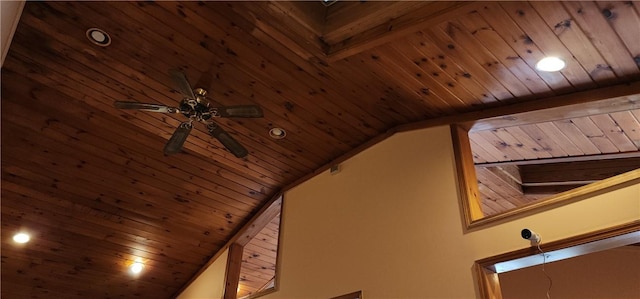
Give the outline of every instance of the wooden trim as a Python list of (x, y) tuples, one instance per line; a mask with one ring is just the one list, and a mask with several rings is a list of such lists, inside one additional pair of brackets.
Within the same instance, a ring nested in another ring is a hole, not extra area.
[(241, 266), (242, 262), (242, 258), (244, 246), (236, 243), (233, 243), (229, 248), (229, 254), (227, 262), (225, 285), (225, 288), (223, 298), (226, 299), (236, 299), (237, 295), (237, 291), (240, 278)]
[(278, 288), (274, 287), (272, 288), (267, 288), (259, 290), (252, 294), (247, 296), (241, 297), (243, 299), (252, 299), (264, 296), (265, 295), (276, 292)]
[(482, 266), (477, 262), (473, 265), (476, 272), (481, 298), (501, 299), (502, 297), (498, 274), (494, 272), (487, 267)]
[[(11, 43), (19, 22), (25, 5), (27, 0), (18, 0), (20, 1), (4, 2), (2, 6), (4, 10), (2, 24), (2, 47), (1, 60), (0, 65), (3, 65), (6, 57), (8, 53)], [(8, 14), (7, 11), (11, 11)], [(13, 14), (10, 14), (12, 10)]]
[[(281, 246), (282, 242), (282, 232), (281, 228), (283, 227), (283, 216), (284, 212), (280, 203), (280, 210), (279, 208), (280, 216), (280, 224), (278, 236), (277, 252), (276, 257), (276, 266), (275, 264), (276, 269), (274, 278), (271, 280), (274, 280), (274, 286), (271, 288), (263, 288), (252, 294), (243, 298), (247, 299), (251, 299), (259, 297), (275, 292), (279, 290), (280, 274), (281, 263), (282, 257), (280, 253)], [(282, 203), (284, 195), (280, 196), (281, 201)]]
[[(602, 240), (598, 240), (591, 242), (575, 245), (567, 248), (563, 248), (552, 250), (545, 250), (546, 260), (541, 259), (540, 252), (535, 250), (531, 255), (496, 263), (489, 269), (499, 274), (534, 266), (540, 265), (544, 262), (551, 263), (575, 257), (586, 254), (612, 249), (637, 243), (640, 238), (640, 231), (634, 231), (621, 235), (615, 236)], [(535, 247), (531, 246), (530, 249)]]
[[(274, 288), (268, 288), (260, 290), (259, 290), (255, 293), (245, 297), (241, 297), (244, 299), (252, 299), (256, 298), (272, 293), (276, 292), (279, 289), (276, 287), (272, 287)], [(277, 284), (277, 279), (275, 282), (276, 286)]]
[[(278, 273), (276, 270), (276, 277), (274, 277), (270, 280), (261, 288), (254, 293), (248, 296), (242, 298), (245, 299), (250, 299), (257, 298), (263, 296), (267, 294), (270, 294), (278, 290), (276, 286), (278, 282), (277, 273)], [(270, 288), (265, 287), (272, 281), (273, 281), (273, 283), (274, 287)]]
[(574, 93), (576, 96), (569, 95), (563, 96), (542, 98), (534, 102), (523, 102), (491, 109), (477, 111), (451, 116), (443, 117), (416, 122), (408, 124), (398, 125), (375, 137), (308, 174), (300, 178), (284, 187), (282, 192), (285, 192), (295, 187), (329, 169), (333, 166), (341, 163), (382, 141), (394, 135), (395, 133), (418, 130), (433, 127), (455, 124), (464, 128), (471, 128), (474, 121), (493, 117), (543, 109), (572, 105), (572, 109), (581, 109), (577, 105), (589, 102), (640, 94), (640, 81), (636, 81), (628, 84), (622, 84), (610, 87), (600, 88), (582, 92)]
[[(212, 264), (222, 255), (222, 253), (241, 238), (247, 234), (251, 232), (257, 228), (257, 226), (253, 226), (254, 222), (258, 219), (277, 202), (280, 207), (282, 203), (283, 193), (279, 192), (274, 196), (266, 203), (262, 207), (240, 230), (215, 254), (208, 260), (206, 264), (201, 267), (200, 270), (195, 273), (188, 282), (183, 285), (174, 295), (173, 297), (177, 297), (179, 295)], [(262, 228), (256, 230), (259, 232)], [(262, 227), (268, 223), (267, 221)], [(278, 272), (276, 269), (276, 276)], [(246, 245), (246, 241), (243, 245)]]
[(269, 223), (281, 212), (282, 202), (282, 195), (280, 195), (268, 205), (264, 206), (258, 214), (248, 222), (248, 225), (243, 228), (241, 233), (237, 238), (235, 243), (244, 246), (250, 242), (265, 226)]
[[(284, 227), (283, 224), (285, 220), (283, 215), (285, 214), (284, 207), (281, 203), (280, 213), (279, 218), (280, 216), (280, 222), (278, 236), (278, 241), (276, 259), (276, 266), (275, 264), (276, 269), (274, 278), (275, 280), (273, 288), (265, 290), (260, 294), (268, 294), (276, 291), (280, 289), (280, 273), (279, 269), (281, 269), (282, 257), (281, 252), (283, 236), (283, 232), (282, 228)], [(281, 196), (283, 203), (284, 201), (284, 195)]]
[(562, 180), (564, 181), (554, 182), (546, 182), (524, 183), (520, 185), (523, 187), (538, 187), (559, 186), (575, 186), (573, 187), (580, 186), (595, 183), (599, 181), (600, 180), (576, 180), (568, 181)]
[(433, 26), (442, 22), (453, 18), (467, 12), (479, 4), (475, 4), (471, 2), (466, 2), (462, 1), (454, 4), (447, 8), (439, 10), (434, 14), (432, 5), (427, 5), (421, 9), (404, 15), (388, 22), (374, 27), (364, 32), (351, 37), (346, 40), (330, 45), (327, 53), (327, 57), (330, 62), (337, 61), (354, 55), (420, 30), (426, 28)]
[(609, 191), (636, 184), (640, 184), (640, 169), (636, 169), (622, 174), (587, 185), (583, 186), (564, 192), (555, 195), (541, 201), (535, 201), (514, 209), (501, 213), (493, 215), (476, 220), (469, 224), (468, 229), (479, 227), (529, 212), (560, 205), (572, 203), (601, 192)]
[[(640, 108), (640, 94), (626, 95), (605, 99), (600, 99), (600, 96), (609, 97), (606, 93), (594, 96), (595, 101), (575, 103), (582, 109), (576, 109), (571, 105), (543, 109), (489, 118), (473, 121), (470, 132), (523, 125), (524, 124), (538, 123), (559, 120), (583, 117), (598, 114), (605, 114), (631, 110)], [(570, 95), (562, 97), (567, 100), (575, 100), (574, 96)]]
[[(457, 174), (464, 226), (468, 230), (516, 216), (516, 215), (557, 205), (571, 203), (590, 195), (612, 188), (617, 188), (640, 182), (640, 170), (631, 171), (611, 178), (557, 194), (541, 201), (536, 201), (515, 209), (485, 217), (475, 207), (481, 205), (479, 196), (471, 191), (471, 185), (475, 185), (477, 191), (477, 179), (475, 175), (475, 168), (470, 165), (473, 163), (471, 150), (466, 150), (468, 142), (468, 134), (462, 135), (463, 128), (471, 128), (478, 119), (489, 118), (493, 114), (503, 115), (520, 114), (520, 119), (527, 119), (523, 112), (538, 113), (550, 109), (561, 108), (553, 113), (571, 110), (579, 110), (588, 102), (602, 101), (606, 103), (612, 104), (611, 99), (615, 100), (616, 105), (626, 107), (640, 103), (640, 98), (632, 95), (640, 92), (640, 80), (629, 84), (625, 84), (610, 88), (604, 88), (568, 95), (552, 97), (542, 101), (528, 102), (482, 111), (468, 113), (460, 115), (401, 126), (397, 131), (419, 129), (420, 125), (435, 126), (435, 122), (447, 119), (460, 125), (456, 130), (452, 129), (452, 137), (456, 162)], [(588, 105), (586, 107), (601, 106), (599, 102)], [(501, 117), (506, 120), (510, 117)]]
[[(262, 207), (260, 211), (224, 246), (177, 292), (176, 296), (182, 292), (210, 265), (232, 244), (236, 241), (258, 215), (284, 193), (327, 170), (334, 165), (342, 163), (350, 158), (399, 132), (411, 131), (439, 126), (456, 124), (462, 128), (470, 127), (470, 123), (480, 119), (525, 112), (531, 110), (536, 110), (577, 104), (617, 97), (622, 97), (635, 94), (640, 94), (640, 80), (635, 82), (581, 92), (570, 95), (555, 97), (551, 97), (534, 102), (517, 103), (512, 105), (490, 109), (466, 113), (458, 115), (438, 118), (397, 126), (377, 136), (310, 173), (286, 186), (281, 191)], [(482, 226), (486, 223), (500, 220), (507, 217), (499, 215), (500, 219), (490, 217), (465, 226), (469, 228)], [(535, 209), (543, 207), (529, 207), (527, 211)], [(509, 211), (509, 216), (516, 213)]]
[(459, 198), (465, 227), (469, 227), (473, 222), (485, 216), (481, 210), (480, 199), (476, 174), (467, 130), (457, 125), (450, 126), (456, 165), (458, 189), (460, 194)]
[(640, 157), (640, 152), (636, 151), (634, 152), (626, 152), (605, 154), (589, 155), (579, 156), (563, 157), (547, 158), (532, 160), (510, 161), (496, 162), (478, 163), (474, 166), (483, 167), (491, 167), (509, 165), (534, 165), (554, 163), (576, 162), (598, 160), (620, 159), (631, 158), (636, 158)]
[[(635, 220), (630, 222), (615, 226), (563, 239), (541, 244), (541, 249), (547, 252), (568, 248), (584, 244), (607, 239), (635, 232), (640, 230), (640, 220)], [(498, 263), (512, 260), (538, 254), (537, 248), (533, 247), (528, 247), (519, 250), (513, 251), (482, 259), (476, 261), (480, 266), (488, 268)]]
[(332, 299), (362, 299), (362, 291), (357, 291), (355, 292), (334, 297), (330, 298)]
[(551, 196), (555, 194), (567, 191), (581, 186), (583, 185), (555, 185), (537, 186), (533, 186), (523, 185), (522, 188), (524, 195), (542, 195)]
[[(538, 254), (537, 248), (531, 247), (522, 249), (475, 261), (474, 267), (477, 277), (476, 277), (481, 297), (486, 299), (493, 298), (502, 298), (500, 291), (500, 285), (498, 275), (494, 270), (495, 264)], [(541, 248), (546, 252), (550, 252), (569, 248), (599, 241), (605, 242), (592, 247), (589, 252), (581, 252), (581, 254), (585, 254), (598, 251), (608, 246), (606, 240), (616, 237), (635, 232), (640, 231), (640, 220), (636, 220), (628, 223), (560, 240), (545, 244), (541, 244)]]
[(278, 7), (290, 17), (315, 34), (318, 39), (322, 33), (328, 8), (317, 1), (312, 2), (310, 1), (273, 1), (268, 3)]
[(613, 99), (620, 101), (628, 101), (635, 102), (639, 100), (632, 96), (640, 94), (640, 81), (636, 81), (629, 83), (588, 90), (565, 95), (541, 98), (531, 101), (515, 103), (510, 105), (502, 106), (490, 109), (474, 111), (466, 113), (421, 121), (397, 126), (394, 131), (400, 132), (416, 130), (435, 126), (453, 124), (460, 124), (472, 127), (476, 122), (480, 120), (523, 113), (527, 112), (566, 106), (572, 106), (565, 108), (570, 108), (575, 110), (580, 109), (581, 105), (597, 101)]

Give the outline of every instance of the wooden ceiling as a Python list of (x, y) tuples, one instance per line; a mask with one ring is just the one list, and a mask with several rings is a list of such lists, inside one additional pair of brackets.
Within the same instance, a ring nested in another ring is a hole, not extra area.
[(539, 116), (536, 123), (474, 131), (469, 136), (473, 152), (482, 203), (482, 208), (485, 215), (491, 215), (521, 206), (527, 203), (636, 169), (640, 168), (640, 108), (607, 114), (598, 114), (581, 117), (565, 116), (556, 120), (557, 115), (547, 114), (554, 121), (544, 121)]
[(278, 247), (280, 226), (280, 219), (281, 213), (278, 213), (271, 221), (244, 246), (242, 258), (239, 284), (237, 294), (237, 298), (243, 298), (272, 287), (275, 285)]
[[(581, 138), (576, 128), (598, 149), (565, 154), (597, 156), (607, 152), (588, 130), (598, 129), (606, 135), (613, 128), (624, 131), (635, 147), (622, 147), (620, 140), (608, 138), (617, 151), (637, 152), (640, 45), (640, 2), (338, 2), (326, 8), (320, 2), (56, 2), (27, 2), (2, 70), (2, 291), (2, 298), (109, 298), (124, 297), (169, 298), (175, 295), (263, 204), (278, 193), (365, 146), (396, 127), (432, 119), (479, 113), (498, 107), (540, 103), (561, 95), (579, 103), (585, 94), (609, 95), (621, 90), (630, 97), (619, 105), (626, 120), (585, 115), (581, 123), (557, 120), (554, 126), (576, 126), (566, 139)], [(181, 153), (167, 157), (161, 150), (184, 116), (114, 109), (113, 101), (133, 101), (176, 106), (181, 98), (168, 73), (169, 69), (182, 69), (194, 86), (206, 88), (215, 105), (259, 104), (264, 110), (264, 119), (217, 119), (218, 123), (250, 151), (246, 159), (235, 158), (201, 126), (195, 126)], [(565, 58), (567, 69), (553, 73), (538, 72), (533, 65), (547, 54)], [(109, 47), (94, 46), (85, 36), (87, 29), (98, 27), (113, 37)], [(23, 246), (12, 244), (10, 235), (19, 230), (31, 231), (34, 240)], [(127, 265), (139, 258), (147, 265), (138, 278), (127, 274)], [(267, 132), (276, 126), (287, 131), (286, 139), (272, 140)], [(542, 159), (518, 152), (516, 158)], [(597, 108), (589, 114), (601, 114)]]

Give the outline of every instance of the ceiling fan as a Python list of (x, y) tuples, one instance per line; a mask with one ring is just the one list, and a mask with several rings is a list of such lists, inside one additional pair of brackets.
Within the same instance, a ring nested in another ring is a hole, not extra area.
[(204, 123), (209, 134), (215, 138), (233, 154), (240, 159), (248, 155), (248, 151), (228, 133), (211, 119), (216, 118), (258, 118), (263, 117), (263, 112), (259, 105), (242, 105), (213, 107), (206, 97), (207, 91), (201, 88), (192, 89), (184, 73), (176, 70), (170, 70), (170, 74), (172, 79), (177, 86), (179, 91), (184, 97), (181, 101), (179, 107), (174, 107), (158, 104), (121, 101), (114, 102), (115, 107), (121, 109), (129, 109), (153, 112), (168, 113), (181, 113), (189, 119), (180, 124), (166, 144), (164, 148), (164, 154), (174, 154), (180, 151), (189, 134), (193, 127), (193, 122), (195, 121)]

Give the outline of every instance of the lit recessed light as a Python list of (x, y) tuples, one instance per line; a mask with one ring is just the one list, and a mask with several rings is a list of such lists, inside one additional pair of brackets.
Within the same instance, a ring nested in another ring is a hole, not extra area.
[(139, 274), (144, 268), (144, 264), (140, 262), (134, 262), (130, 267), (130, 269), (131, 273), (135, 274)]
[(557, 57), (546, 57), (542, 59), (536, 64), (536, 69), (547, 72), (553, 72), (562, 70), (566, 65), (566, 63), (561, 59)]
[(286, 134), (286, 132), (284, 129), (275, 127), (277, 128), (274, 128), (270, 129), (269, 134), (270, 137), (274, 139), (281, 139), (285, 138)]
[(91, 28), (86, 31), (86, 35), (89, 40), (93, 43), (99, 46), (105, 47), (111, 44), (111, 39), (108, 33), (107, 34), (104, 30), (97, 28)]
[(13, 236), (13, 240), (17, 243), (23, 244), (28, 242), (30, 240), (30, 236), (28, 234), (24, 233), (18, 233)]

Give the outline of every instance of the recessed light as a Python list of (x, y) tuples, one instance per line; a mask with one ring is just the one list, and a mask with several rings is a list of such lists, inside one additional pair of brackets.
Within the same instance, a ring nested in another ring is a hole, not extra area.
[(86, 31), (86, 35), (89, 40), (93, 43), (99, 46), (105, 47), (111, 44), (111, 39), (108, 33), (107, 34), (104, 30), (97, 28), (91, 28)]
[(566, 63), (561, 59), (557, 57), (546, 57), (542, 59), (536, 64), (536, 69), (547, 72), (553, 72), (562, 70), (566, 65)]
[(18, 233), (13, 236), (13, 240), (17, 243), (23, 244), (29, 242), (30, 238), (30, 236), (26, 233)]
[(281, 139), (285, 138), (286, 134), (286, 132), (284, 129), (275, 127), (277, 128), (274, 128), (270, 129), (269, 134), (270, 137), (274, 139)]
[(140, 262), (134, 262), (129, 268), (131, 272), (131, 273), (135, 274), (139, 274), (144, 268), (144, 264)]

